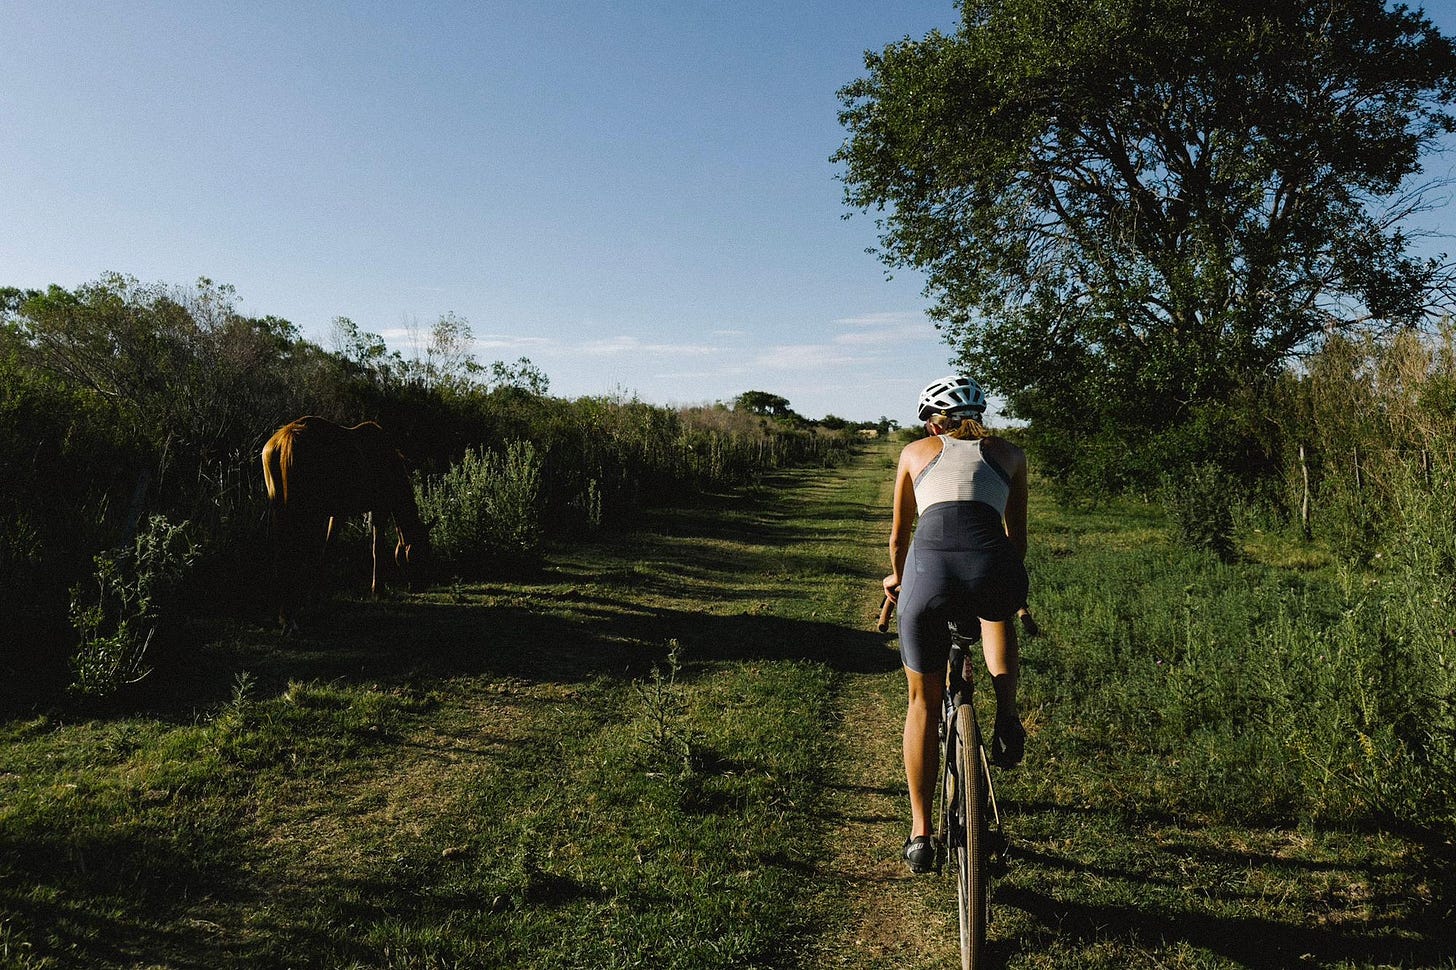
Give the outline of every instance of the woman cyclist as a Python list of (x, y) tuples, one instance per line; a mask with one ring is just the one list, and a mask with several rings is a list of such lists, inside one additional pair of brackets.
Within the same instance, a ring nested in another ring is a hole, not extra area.
[(992, 434), (980, 423), (987, 403), (981, 388), (970, 378), (951, 375), (928, 384), (919, 397), (919, 417), (931, 435), (904, 447), (896, 471), (890, 551), (893, 571), (883, 580), (886, 594), (897, 601), (902, 659), (908, 684), (909, 701), (904, 733), (904, 756), (912, 810), (912, 832), (904, 847), (905, 860), (914, 872), (931, 871), (937, 861), (930, 810), (939, 766), (938, 734), (950, 642), (948, 620), (964, 626), (979, 619), (985, 661), (992, 678), (997, 708), (990, 760), (1001, 767), (1014, 767), (1022, 758), (1025, 737), (1016, 702), (1019, 661), (1014, 619), (1027, 603), (1028, 581), (1024, 561), (1027, 545), (1027, 463), (1022, 449)]

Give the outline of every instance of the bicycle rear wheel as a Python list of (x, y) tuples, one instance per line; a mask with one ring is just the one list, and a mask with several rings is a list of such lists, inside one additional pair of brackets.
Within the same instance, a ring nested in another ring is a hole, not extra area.
[(970, 705), (957, 706), (949, 760), (953, 758), (957, 780), (954, 805), (950, 814), (956, 817), (948, 832), (957, 888), (961, 942), (962, 970), (978, 970), (985, 966), (984, 952), (989, 914), (989, 825), (986, 809), (987, 792), (980, 750), (979, 729)]

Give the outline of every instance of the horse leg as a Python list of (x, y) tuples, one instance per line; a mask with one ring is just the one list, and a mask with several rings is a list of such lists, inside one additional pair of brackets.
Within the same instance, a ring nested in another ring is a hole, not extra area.
[(294, 628), (292, 593), (292, 584), (286, 570), (291, 561), (290, 555), (292, 551), (288, 531), (291, 524), (282, 508), (275, 506), (270, 509), (270, 542), (272, 558), (272, 576), (274, 599), (279, 604), (278, 617), (281, 635), (287, 636)]
[(403, 531), (399, 529), (396, 522), (395, 534), (397, 539), (394, 551), (394, 562), (403, 583), (410, 592), (414, 592), (414, 577), (408, 559), (408, 547), (405, 540)]
[(371, 596), (378, 597), (380, 593), (380, 576), (381, 542), (383, 538), (379, 515), (371, 511), (368, 516), (371, 533), (372, 561)]
[(305, 582), (307, 538), (318, 525), (316, 517), (278, 510), (274, 517), (275, 580), (278, 586), (280, 632), (285, 636), (297, 632), (299, 628), (297, 616), (302, 604)]

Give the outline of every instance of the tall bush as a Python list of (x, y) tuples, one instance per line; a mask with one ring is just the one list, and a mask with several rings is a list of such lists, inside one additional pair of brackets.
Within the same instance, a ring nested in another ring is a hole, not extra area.
[(1203, 463), (1190, 468), (1180, 476), (1165, 476), (1163, 484), (1163, 500), (1181, 539), (1187, 547), (1212, 552), (1225, 562), (1233, 560), (1235, 553), (1233, 505), (1237, 487), (1233, 479), (1216, 464)]
[(1428, 481), (1434, 459), (1456, 435), (1456, 332), (1449, 323), (1426, 335), (1406, 333), (1390, 341), (1330, 339), (1300, 374), (1287, 374), (1275, 389), (1266, 409), (1278, 439), (1275, 447), (1283, 464), (1282, 480), (1287, 520), (1301, 523), (1313, 536), (1326, 540), (1341, 557), (1356, 565), (1367, 565), (1390, 539), (1388, 524), (1398, 501), (1394, 489), (1404, 478), (1407, 465), (1421, 466)]
[(541, 495), (541, 463), (535, 446), (530, 441), (510, 441), (501, 452), (470, 449), (442, 475), (428, 478), (416, 484), (416, 495), (421, 514), (431, 525), (432, 544), (438, 556), (455, 563), (476, 563), (495, 556), (529, 560), (539, 554), (543, 538)]

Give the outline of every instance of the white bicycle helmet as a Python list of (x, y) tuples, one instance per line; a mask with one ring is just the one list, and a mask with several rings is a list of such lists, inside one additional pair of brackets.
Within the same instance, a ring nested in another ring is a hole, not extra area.
[(933, 381), (922, 390), (919, 399), (919, 420), (924, 421), (937, 414), (974, 417), (978, 419), (985, 411), (987, 403), (984, 393), (976, 382), (970, 378), (957, 375), (951, 375)]

